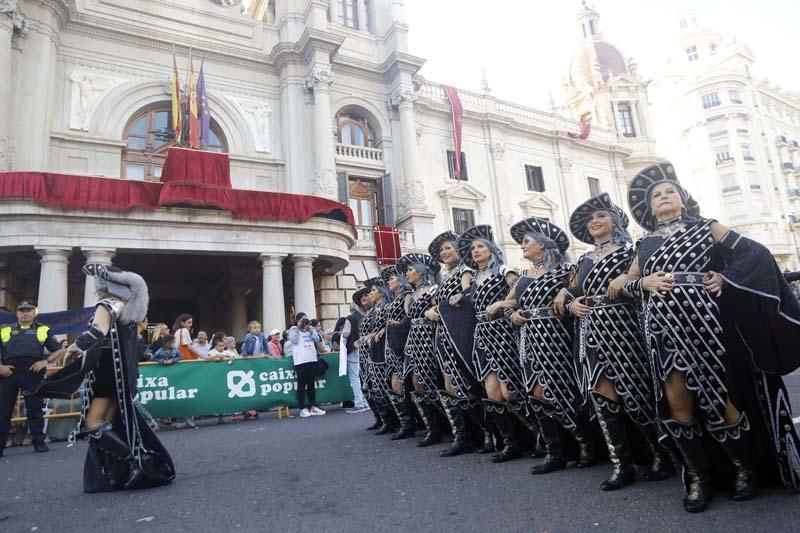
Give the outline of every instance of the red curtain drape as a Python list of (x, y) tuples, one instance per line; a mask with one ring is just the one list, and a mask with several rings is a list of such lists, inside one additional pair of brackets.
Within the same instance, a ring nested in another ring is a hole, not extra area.
[(230, 169), (229, 159), (227, 154), (170, 147), (161, 176), (163, 185), (158, 203), (159, 206), (181, 205), (189, 205), (197, 207), (215, 207), (229, 211), (233, 205), (233, 199), (231, 194)]

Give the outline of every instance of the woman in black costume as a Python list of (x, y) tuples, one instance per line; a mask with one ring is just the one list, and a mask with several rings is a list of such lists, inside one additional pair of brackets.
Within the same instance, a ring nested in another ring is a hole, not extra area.
[(171, 459), (133, 400), (138, 376), (138, 352), (137, 325), (146, 315), (149, 299), (146, 283), (139, 275), (102, 264), (86, 264), (84, 273), (94, 278), (99, 299), (89, 328), (67, 349), (66, 367), (47, 377), (36, 393), (46, 397), (70, 397), (84, 384), (83, 410), (77, 430), (83, 428), (76, 436), (88, 438), (89, 444), (84, 469), (84, 491), (89, 493), (152, 487), (170, 483), (176, 473)]
[(655, 427), (655, 399), (650, 361), (636, 306), (630, 299), (611, 300), (606, 296), (609, 283), (618, 276), (627, 272), (633, 259), (634, 252), (627, 229), (629, 217), (610, 200), (608, 193), (602, 193), (580, 205), (570, 216), (570, 230), (576, 238), (595, 247), (579, 259), (577, 273), (569, 290), (563, 289), (556, 298), (555, 311), (563, 316), (565, 311), (578, 319), (578, 357), (582, 390), (593, 404), (608, 448), (613, 468), (611, 476), (601, 484), (601, 489), (607, 491), (619, 489), (635, 480), (634, 456), (626, 426), (626, 417), (641, 430), (651, 451), (653, 461), (643, 478), (650, 481), (666, 479), (671, 472), (671, 461), (667, 452), (658, 443)]
[(428, 254), (412, 253), (401, 256), (397, 266), (398, 271), (405, 274), (413, 290), (408, 313), (405, 322), (411, 325), (405, 347), (403, 381), (410, 379), (413, 387), (412, 398), (426, 427), (426, 433), (423, 439), (416, 444), (421, 448), (441, 442), (442, 436), (439, 411), (438, 393), (442, 379), (435, 352), (435, 324), (425, 317), (425, 313), (433, 307), (436, 293), (435, 275), (439, 270), (439, 263)]
[(383, 435), (397, 431), (398, 427), (397, 417), (390, 403), (389, 392), (389, 382), (390, 378), (386, 363), (385, 333), (386, 317), (385, 311), (391, 300), (391, 295), (384, 282), (380, 277), (367, 279), (365, 286), (370, 290), (369, 299), (371, 307), (361, 323), (360, 336), (360, 352), (365, 354), (367, 361), (367, 387), (377, 409), (380, 425), (376, 428), (372, 426), (368, 429), (377, 429), (374, 435)]
[[(628, 273), (611, 282), (608, 295), (614, 299), (622, 291), (644, 299), (645, 331), (652, 356), (660, 421), (680, 454), (686, 491), (684, 506), (688, 512), (703, 512), (712, 496), (712, 470), (717, 480), (724, 479), (724, 471), (733, 469), (733, 500), (740, 501), (755, 497), (757, 475), (796, 488), (800, 485), (800, 446), (792, 422), (791, 408), (780, 375), (793, 371), (800, 364), (797, 348), (800, 335), (800, 307), (767, 249), (712, 220), (701, 218), (697, 205), (679, 184), (672, 165), (667, 163), (643, 169), (630, 184), (628, 198), (633, 218), (650, 233), (638, 243), (636, 257)], [(720, 461), (726, 454), (729, 461)]]

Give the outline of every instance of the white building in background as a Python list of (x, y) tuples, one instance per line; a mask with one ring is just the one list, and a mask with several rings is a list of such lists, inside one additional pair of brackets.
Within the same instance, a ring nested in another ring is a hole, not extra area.
[(659, 152), (672, 161), (681, 180), (698, 199), (703, 213), (768, 246), (782, 268), (797, 269), (800, 265), (797, 243), (792, 227), (800, 214), (800, 93), (789, 93), (754, 75), (755, 56), (745, 44), (734, 42), (724, 43), (718, 33), (701, 25), (694, 13), (683, 13), (678, 17), (672, 55), (666, 67), (650, 86), (654, 131), (659, 143)]
[[(212, 149), (229, 153), (233, 188), (317, 195), (339, 200), (354, 209), (357, 236), (344, 222), (316, 216), (305, 223), (239, 221), (223, 210), (174, 207), (124, 212), (65, 210), (0, 198), (0, 306), (12, 308), (19, 299), (35, 299), (45, 311), (81, 307), (93, 297), (79, 269), (87, 261), (108, 261), (143, 274), (151, 289), (150, 320), (171, 322), (179, 312), (191, 312), (201, 328), (241, 334), (248, 319), (262, 318), (265, 328), (283, 327), (294, 310), (303, 310), (331, 322), (346, 312), (356, 284), (377, 273), (372, 225), (398, 226), (404, 252), (424, 249), (436, 233), (482, 223), (492, 224), (513, 265), (521, 257), (507, 229), (523, 216), (541, 215), (565, 226), (570, 211), (592, 194), (607, 190), (622, 206), (628, 178), (654, 159), (644, 86), (633, 65), (599, 37), (596, 12), (584, 8), (579, 12), (580, 43), (570, 71), (570, 98), (563, 114), (529, 108), (495, 98), (485, 82), (481, 92), (459, 91), (465, 110), (462, 154), (454, 154), (449, 105), (440, 85), (417, 75), (425, 59), (409, 55), (401, 0), (253, 0), (245, 12), (229, 1), (195, 0), (0, 0), (0, 167), (17, 171), (47, 171), (158, 182), (169, 143), (163, 134), (171, 121), (169, 88), (173, 46), (177, 47), (182, 74), (190, 46), (195, 59), (203, 56), (212, 115)], [(572, 139), (583, 113), (591, 113), (593, 127), (588, 139)], [(465, 173), (461, 182), (453, 179), (453, 159), (460, 156)]]

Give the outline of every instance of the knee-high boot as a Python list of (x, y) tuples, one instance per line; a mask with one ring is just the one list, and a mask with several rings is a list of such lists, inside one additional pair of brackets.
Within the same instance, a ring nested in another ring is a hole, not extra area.
[(742, 412), (737, 422), (733, 425), (708, 429), (712, 436), (720, 443), (733, 464), (735, 471), (735, 477), (731, 497), (735, 501), (743, 501), (753, 499), (756, 494), (755, 471), (755, 462), (752, 432), (746, 414)]
[(660, 444), (653, 424), (649, 424), (645, 426), (638, 426), (644, 435), (652, 454), (653, 459), (649, 468), (642, 474), (642, 479), (649, 482), (666, 480), (676, 472), (673, 463), (670, 453)]
[(585, 468), (591, 466), (595, 463), (595, 454), (593, 436), (591, 430), (590, 419), (587, 411), (582, 411), (577, 414), (575, 428), (571, 430), (574, 437), (578, 444), (579, 456), (575, 466), (578, 468)]
[(522, 454), (516, 430), (514, 426), (513, 416), (509, 411), (508, 405), (504, 402), (501, 402), (485, 399), (483, 401), (487, 415), (491, 417), (499, 431), (502, 437), (503, 447), (497, 454), (493, 455), (491, 459), (493, 463), (500, 463), (519, 458)]
[(367, 431), (374, 431), (378, 429), (383, 425), (377, 404), (370, 394), (367, 398), (367, 402), (371, 410), (375, 420), (373, 424), (366, 428)]
[(390, 440), (400, 440), (413, 437), (415, 433), (415, 426), (413, 408), (409, 393), (399, 394), (390, 390), (390, 400), (397, 413), (400, 424), (399, 431), (392, 436)]
[(544, 462), (531, 468), (531, 473), (535, 475), (547, 474), (565, 468), (567, 464), (561, 441), (561, 426), (553, 417), (551, 413), (552, 409), (548, 404), (539, 400), (533, 399), (541, 433), (547, 452)]
[(492, 420), (486, 413), (483, 404), (480, 400), (470, 400), (467, 405), (465, 412), (472, 421), (475, 429), (475, 438), (478, 454), (492, 453), (496, 451), (494, 436), (496, 429)]
[(546, 456), (546, 451), (540, 446), (540, 430), (538, 421), (532, 406), (526, 400), (519, 400), (514, 402), (509, 402), (509, 407), (514, 415), (519, 419), (528, 431), (530, 439), (530, 450), (532, 458), (540, 458)]
[[(129, 473), (128, 480), (124, 483), (122, 488), (128, 489), (133, 486), (144, 476), (138, 462), (132, 457), (130, 447), (115, 432), (111, 423), (106, 423), (90, 431), (84, 432), (80, 435), (88, 437), (89, 442), (104, 452), (117, 459), (129, 463)], [(106, 473), (109, 484), (112, 488), (117, 488), (116, 483), (110, 473)]]
[(426, 432), (422, 440), (417, 443), (417, 447), (426, 447), (441, 442), (442, 436), (441, 430), (439, 426), (439, 421), (436, 409), (428, 398), (416, 392), (411, 393), (414, 402), (426, 427)]
[(626, 433), (625, 422), (626, 416), (621, 404), (613, 401), (602, 394), (595, 392), (591, 392), (592, 398), (599, 421), (609, 452), (610, 460), (612, 464), (612, 475), (601, 484), (601, 490), (606, 491), (618, 490), (635, 481), (635, 473), (630, 446)]
[(453, 431), (453, 439), (450, 447), (440, 452), (440, 457), (450, 457), (472, 452), (472, 448), (468, 444), (466, 436), (466, 428), (464, 416), (464, 412), (457, 397), (441, 390), (439, 393), (441, 403), (444, 409)]
[(684, 501), (684, 507), (687, 512), (697, 513), (705, 510), (712, 496), (712, 491), (710, 471), (711, 466), (702, 442), (702, 430), (697, 422), (686, 424), (670, 419), (665, 419), (663, 423), (673, 439), (682, 457), (685, 466), (684, 471), (684, 483), (686, 494)]
[(382, 423), (381, 427), (373, 434), (378, 435), (383, 435), (396, 432), (398, 428), (397, 418), (393, 408), (389, 402), (389, 398), (385, 395), (381, 394), (375, 400)]

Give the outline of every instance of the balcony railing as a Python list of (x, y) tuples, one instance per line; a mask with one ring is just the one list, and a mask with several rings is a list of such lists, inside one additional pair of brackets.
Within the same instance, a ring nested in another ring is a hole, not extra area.
[(336, 143), (336, 157), (342, 160), (351, 162), (368, 164), (373, 165), (383, 165), (383, 151), (377, 148)]
[(717, 166), (721, 166), (734, 163), (734, 158), (732, 157), (726, 157), (724, 158), (720, 158), (716, 160), (716, 164)]
[[(357, 236), (357, 240), (356, 247), (361, 248), (367, 248), (373, 251), (375, 246), (373, 227), (371, 226), (356, 226)], [(399, 239), (402, 252), (405, 253), (416, 251), (416, 246), (414, 232), (410, 230), (399, 229)]]
[(788, 147), (790, 151), (797, 151), (799, 148), (800, 150), (800, 146), (797, 140), (793, 140), (789, 143)]
[(722, 189), (722, 193), (729, 193), (738, 192), (742, 189), (739, 185), (734, 185), (730, 186), (724, 187)]
[(788, 140), (786, 136), (777, 136), (775, 141), (777, 146), (785, 146), (788, 144)]
[(789, 173), (793, 171), (794, 167), (793, 163), (789, 162), (783, 162), (782, 164), (782, 168), (785, 173)]

